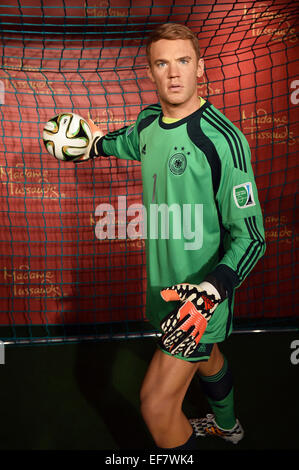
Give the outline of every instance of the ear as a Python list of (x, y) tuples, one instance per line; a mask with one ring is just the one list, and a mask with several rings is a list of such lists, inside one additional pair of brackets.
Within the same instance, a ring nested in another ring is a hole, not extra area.
[(155, 83), (155, 80), (152, 73), (151, 69), (152, 68), (148, 65), (146, 69), (147, 75), (151, 82), (154, 83)]
[(200, 59), (198, 60), (197, 73), (197, 77), (200, 78), (203, 76), (204, 72), (204, 59)]

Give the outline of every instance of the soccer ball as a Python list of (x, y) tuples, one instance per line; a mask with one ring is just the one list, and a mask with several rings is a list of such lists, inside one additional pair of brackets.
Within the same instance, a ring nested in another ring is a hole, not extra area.
[(89, 146), (92, 141), (92, 132), (86, 120), (77, 114), (71, 113), (62, 113), (55, 116), (46, 123), (43, 132), (43, 141), (48, 152), (53, 156), (59, 160), (66, 161), (74, 161), (81, 158), (86, 153)]

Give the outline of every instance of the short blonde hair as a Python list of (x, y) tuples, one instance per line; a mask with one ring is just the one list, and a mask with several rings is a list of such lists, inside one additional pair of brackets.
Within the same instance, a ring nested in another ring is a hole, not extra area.
[(146, 54), (149, 65), (150, 63), (150, 50), (152, 43), (156, 42), (161, 39), (175, 40), (178, 39), (191, 40), (194, 49), (198, 60), (200, 57), (200, 52), (198, 40), (197, 36), (186, 26), (180, 24), (172, 23), (164, 23), (166, 24), (159, 25), (149, 36), (146, 43)]

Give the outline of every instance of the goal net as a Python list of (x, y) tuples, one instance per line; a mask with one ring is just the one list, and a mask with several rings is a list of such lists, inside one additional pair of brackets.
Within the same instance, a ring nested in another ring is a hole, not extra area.
[[(145, 0), (141, 2), (120, 0), (6, 0), (0, 7), (1, 30), (0, 107), (0, 299), (0, 338), (12, 342), (97, 339), (112, 337), (131, 337), (155, 333), (144, 317), (146, 276), (145, 267), (144, 239), (127, 237), (126, 228), (130, 220), (125, 208), (142, 201), (142, 187), (139, 163), (117, 160), (114, 156), (77, 165), (57, 161), (47, 153), (42, 142), (42, 128), (47, 120), (62, 111), (75, 112), (86, 118), (90, 116), (105, 133), (133, 123), (142, 108), (157, 101), (157, 95), (146, 75), (145, 37), (156, 25), (168, 22), (185, 24), (198, 34), (201, 51), (205, 61), (205, 74), (198, 84), (198, 93), (212, 103), (244, 132), (252, 149), (252, 161), (265, 221), (267, 252), (236, 293), (235, 328), (253, 329), (298, 326), (296, 270), (298, 239), (296, 215), (297, 183), (299, 79), (296, 71), (298, 52), (297, 22), (298, 8), (297, 2), (284, 0), (240, 1)], [(115, 238), (99, 240), (97, 236), (97, 207), (104, 202), (114, 208)]]

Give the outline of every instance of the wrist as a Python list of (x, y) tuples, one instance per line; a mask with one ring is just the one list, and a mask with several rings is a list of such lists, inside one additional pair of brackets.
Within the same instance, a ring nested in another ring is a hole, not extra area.
[(203, 282), (203, 283), (207, 283), (211, 285), (217, 292), (218, 297), (219, 295), (220, 301), (221, 301), (225, 300), (228, 296), (228, 294), (227, 290), (223, 284), (217, 279), (218, 278), (212, 275), (214, 274), (209, 274), (205, 279)]
[(75, 163), (81, 163), (88, 160), (93, 159), (96, 155), (95, 151), (94, 150), (95, 146), (95, 142), (100, 138), (104, 136), (103, 135), (101, 131), (97, 130), (92, 135), (92, 139), (84, 155), (81, 157), (75, 160), (72, 161)]
[(222, 300), (221, 294), (215, 286), (215, 285), (210, 282), (206, 280), (205, 280), (199, 284), (199, 290), (207, 292), (208, 295), (213, 295), (215, 298), (215, 300)]

